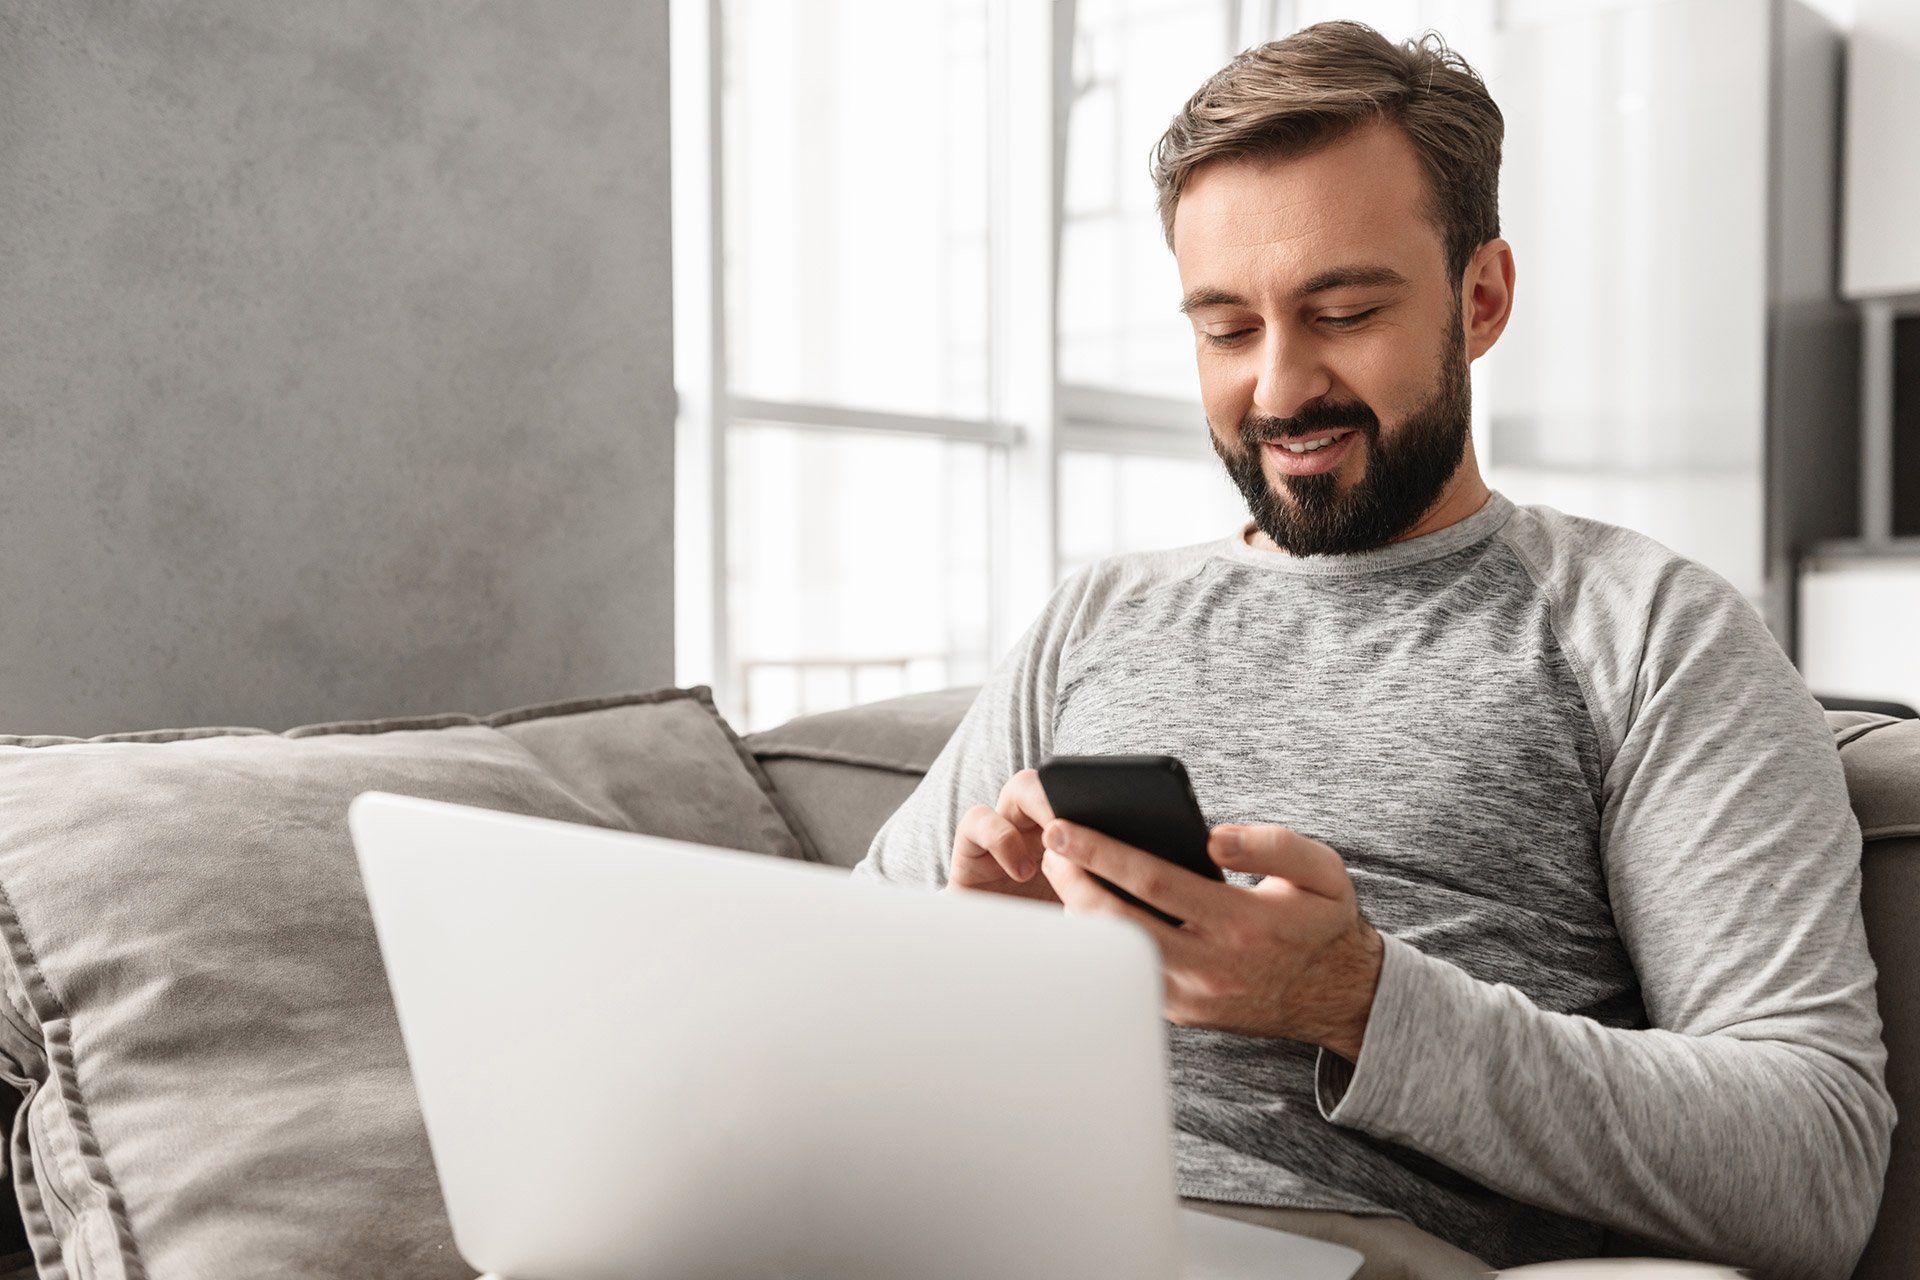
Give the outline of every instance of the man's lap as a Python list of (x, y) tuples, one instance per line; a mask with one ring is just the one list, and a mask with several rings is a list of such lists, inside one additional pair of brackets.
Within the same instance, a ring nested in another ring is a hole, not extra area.
[(1366, 1260), (1355, 1280), (1483, 1280), (1492, 1270), (1478, 1259), (1399, 1218), (1383, 1215), (1359, 1215), (1340, 1212), (1244, 1205), (1197, 1199), (1182, 1199), (1187, 1208), (1338, 1244), (1359, 1251)]

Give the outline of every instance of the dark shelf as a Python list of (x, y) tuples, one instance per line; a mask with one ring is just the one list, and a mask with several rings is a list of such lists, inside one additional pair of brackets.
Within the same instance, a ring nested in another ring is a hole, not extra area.
[(1892, 532), (1895, 537), (1920, 537), (1920, 313), (1897, 316), (1894, 327), (1894, 371), (1891, 478), (1892, 482)]

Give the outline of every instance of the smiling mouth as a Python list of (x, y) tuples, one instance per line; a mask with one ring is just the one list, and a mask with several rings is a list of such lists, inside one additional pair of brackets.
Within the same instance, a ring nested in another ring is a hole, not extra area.
[(1269, 442), (1277, 445), (1291, 453), (1298, 454), (1311, 453), (1330, 446), (1355, 430), (1350, 428), (1335, 431), (1317, 436), (1307, 437), (1298, 441), (1274, 440)]

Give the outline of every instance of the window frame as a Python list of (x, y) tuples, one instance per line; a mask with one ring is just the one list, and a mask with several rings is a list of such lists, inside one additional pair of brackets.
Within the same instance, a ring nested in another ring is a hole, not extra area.
[[(674, 289), (677, 399), (675, 549), (676, 682), (709, 685), (724, 714), (740, 709), (739, 662), (726, 609), (727, 489), (725, 451), (729, 430), (749, 424), (925, 436), (988, 445), (992, 451), (988, 640), (993, 660), (1006, 651), (1053, 591), (1060, 568), (1058, 469), (1062, 451), (1210, 458), (1198, 394), (1190, 400), (1059, 381), (1057, 310), (1068, 116), (1072, 101), (1076, 0), (989, 0), (989, 156), (988, 412), (977, 418), (933, 416), (733, 394), (726, 361), (724, 134), (721, 121), (726, 0), (671, 0), (673, 96)], [(1291, 6), (1281, 0), (1229, 0), (1222, 52), (1263, 37)], [(1034, 119), (1050, 120), (1051, 129), (1023, 127)]]

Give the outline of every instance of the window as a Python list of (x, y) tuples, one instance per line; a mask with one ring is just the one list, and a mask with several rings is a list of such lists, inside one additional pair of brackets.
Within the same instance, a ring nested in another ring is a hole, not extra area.
[(1060, 376), (1065, 383), (1189, 399), (1195, 395), (1191, 326), (1176, 310), (1180, 287), (1172, 256), (1165, 246), (1149, 171), (1149, 154), (1171, 117), (1208, 75), (1219, 69), (1230, 52), (1230, 7), (1224, 0), (1083, 0), (1077, 5), (1061, 235)]
[(1022, 436), (1003, 420), (996, 256), (1004, 251), (990, 142), (999, 121), (995, 84), (1005, 78), (1006, 0), (808, 0), (690, 0), (674, 8), (677, 370), (682, 390), (677, 530), (679, 680), (711, 683), (724, 712), (747, 731), (838, 705), (982, 680), (994, 654), (996, 556), (1002, 555), (1008, 455)]
[(758, 400), (851, 406), (919, 415), (982, 418), (988, 414), (988, 7), (985, 0), (729, 0), (724, 7), (724, 265), (730, 391)]
[(728, 590), (739, 676), (735, 705), (742, 725), (763, 728), (807, 711), (980, 681), (990, 665), (987, 610), (990, 544), (982, 514), (988, 510), (993, 447), (928, 436), (741, 423), (728, 431)]
[(1062, 452), (1060, 468), (1060, 572), (1063, 577), (1105, 556), (1119, 553), (1170, 547), (1227, 535), (1247, 520), (1245, 503), (1218, 461), (1210, 454), (1188, 458), (1073, 450)]
[(1075, 9), (1070, 103), (1061, 213), (1061, 285), (1059, 303), (1059, 577), (1107, 555), (1223, 537), (1245, 519), (1245, 508), (1207, 443), (1207, 421), (1197, 398), (1191, 326), (1180, 311), (1177, 267), (1164, 239), (1149, 171), (1151, 151), (1175, 111), (1234, 51), (1242, 6), (1225, 0), (1080, 0)]
[[(854, 702), (981, 680), (1063, 576), (1106, 555), (1227, 536), (1245, 520), (1245, 507), (1208, 446), (1174, 263), (1161, 235), (1148, 168), (1151, 146), (1188, 96), (1237, 49), (1321, 18), (1332, 5), (1274, 0), (673, 0), (676, 367), (681, 399), (676, 524), (678, 680), (712, 685), (723, 712), (747, 730)], [(1377, 0), (1358, 15), (1389, 31), (1483, 20), (1492, 0)]]

